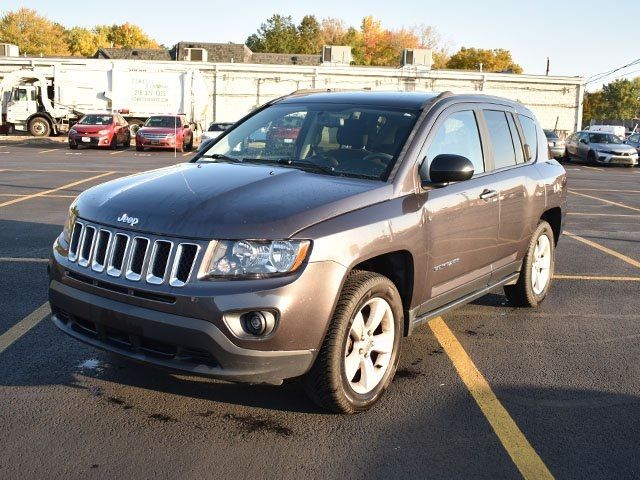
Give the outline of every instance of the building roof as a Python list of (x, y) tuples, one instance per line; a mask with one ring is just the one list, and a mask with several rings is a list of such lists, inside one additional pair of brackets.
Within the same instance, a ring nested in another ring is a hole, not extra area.
[(94, 56), (95, 58), (114, 59), (128, 59), (133, 60), (137, 59), (142, 60), (157, 60), (162, 61), (167, 60), (171, 60), (171, 56), (168, 50), (160, 48), (158, 49), (124, 48), (99, 48)]

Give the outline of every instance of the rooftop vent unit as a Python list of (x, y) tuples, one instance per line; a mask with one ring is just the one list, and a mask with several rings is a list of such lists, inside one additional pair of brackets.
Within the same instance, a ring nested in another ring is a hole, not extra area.
[(15, 45), (11, 44), (4, 43), (0, 44), (0, 57), (15, 57), (19, 56), (19, 47)]
[(322, 52), (322, 63), (325, 65), (349, 65), (352, 60), (351, 46), (340, 46), (324, 45)]
[(207, 62), (207, 57), (208, 51), (202, 48), (187, 48), (186, 50), (184, 59), (187, 61), (202, 62)]
[(402, 66), (425, 66), (431, 69), (432, 63), (433, 65), (432, 50), (430, 49), (404, 49), (402, 55), (401, 62)]

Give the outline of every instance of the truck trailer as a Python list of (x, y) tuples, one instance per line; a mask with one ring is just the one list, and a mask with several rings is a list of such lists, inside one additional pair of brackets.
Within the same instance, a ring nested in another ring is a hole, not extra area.
[(46, 136), (64, 133), (83, 115), (90, 112), (102, 112), (119, 113), (133, 126), (142, 124), (150, 115), (173, 114), (185, 114), (190, 124), (201, 125), (211, 117), (211, 93), (199, 70), (179, 64), (172, 68), (166, 64), (156, 65), (134, 61), (70, 61), (46, 65), (32, 64), (4, 74), (0, 86), (0, 99), (2, 106), (0, 125), (11, 131), (27, 132), (35, 136)]

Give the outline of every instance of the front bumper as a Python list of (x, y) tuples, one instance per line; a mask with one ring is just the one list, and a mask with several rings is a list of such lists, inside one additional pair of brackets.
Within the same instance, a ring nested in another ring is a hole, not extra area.
[(608, 153), (600, 152), (596, 152), (596, 161), (601, 164), (617, 165), (630, 166), (634, 166), (638, 164), (638, 154), (624, 155), (616, 155)]
[[(196, 281), (179, 288), (147, 285), (121, 278), (111, 278), (71, 263), (54, 249), (50, 267), (49, 299), (55, 325), (70, 336), (94, 346), (139, 361), (188, 373), (241, 382), (280, 384), (284, 379), (300, 376), (309, 370), (322, 343), (346, 269), (335, 262), (310, 263), (292, 278), (278, 278), (263, 280), (218, 282)], [(263, 338), (239, 338), (229, 328), (225, 320), (227, 313), (248, 310), (270, 310), (278, 313), (277, 325), (273, 332)]]
[(136, 139), (136, 145), (145, 148), (156, 149), (160, 149), (175, 148), (176, 146), (181, 147), (181, 139), (172, 138), (160, 139), (151, 139), (143, 138), (138, 136)]
[[(68, 138), (68, 143), (71, 145), (79, 145), (90, 146), (105, 147), (109, 147), (111, 143), (111, 137), (108, 135), (83, 135), (79, 134), (77, 135), (70, 135)], [(84, 141), (83, 138), (88, 138), (90, 141)]]
[(563, 146), (555, 146), (551, 147), (550, 145), (549, 150), (551, 154), (554, 159), (558, 159), (564, 157), (565, 151), (565, 147)]

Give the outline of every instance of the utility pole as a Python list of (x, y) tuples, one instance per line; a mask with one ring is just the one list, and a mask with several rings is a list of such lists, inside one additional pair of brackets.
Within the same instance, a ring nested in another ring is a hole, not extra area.
[(551, 58), (547, 57), (546, 70), (546, 76), (549, 76), (550, 66), (550, 59)]

